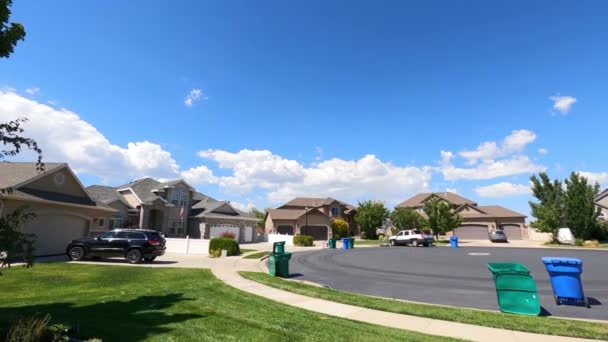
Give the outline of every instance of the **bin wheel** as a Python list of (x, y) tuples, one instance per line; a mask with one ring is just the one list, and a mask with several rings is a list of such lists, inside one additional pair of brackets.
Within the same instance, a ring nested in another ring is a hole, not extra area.
[(588, 299), (585, 297), (585, 305), (589, 310), (591, 307), (591, 306)]
[(561, 304), (560, 300), (557, 298), (558, 297), (554, 295), (554, 298), (556, 305), (560, 306)]

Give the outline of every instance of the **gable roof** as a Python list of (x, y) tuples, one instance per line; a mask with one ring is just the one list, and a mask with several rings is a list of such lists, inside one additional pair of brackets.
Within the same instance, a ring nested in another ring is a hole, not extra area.
[[(271, 216), (272, 220), (295, 220), (305, 215), (306, 211), (305, 209), (282, 209), (268, 209), (267, 216)], [(313, 213), (320, 214), (327, 216), (317, 209), (309, 209), (308, 212), (309, 214)]]
[[(202, 201), (192, 206), (192, 210), (190, 215), (199, 218), (207, 217), (226, 218), (237, 218), (246, 220), (257, 221), (258, 219), (232, 206), (229, 201), (219, 201), (211, 199), (207, 201)], [(228, 207), (235, 213), (230, 213), (218, 211), (223, 205)]]
[(327, 205), (331, 205), (332, 203), (336, 202), (341, 205), (348, 206), (350, 205), (348, 204), (330, 197), (324, 198), (314, 198), (298, 197), (290, 201), (279, 207), (278, 209), (291, 206), (298, 207), (318, 207)]
[(423, 193), (417, 194), (410, 198), (400, 203), (395, 207), (420, 207), (424, 205), (424, 202), (433, 196), (438, 198), (443, 199), (454, 205), (460, 206), (466, 204), (477, 206), (477, 203), (471, 200), (451, 192), (432, 192), (430, 193)]
[(495, 217), (507, 218), (508, 217), (519, 218), (523, 218), (527, 217), (526, 215), (519, 213), (501, 206), (495, 205), (491, 205), (489, 206), (478, 206), (476, 207), (480, 209), (486, 213), (490, 216)]
[(68, 166), (64, 163), (45, 163), (45, 171), (40, 171), (36, 170), (36, 163), (28, 162), (14, 162), (2, 161), (0, 164), (0, 189), (4, 189), (17, 187), (26, 182), (32, 181), (44, 175), (52, 172), (62, 167)]
[(608, 197), (608, 188), (602, 191), (595, 197), (595, 201), (597, 202), (606, 197)]

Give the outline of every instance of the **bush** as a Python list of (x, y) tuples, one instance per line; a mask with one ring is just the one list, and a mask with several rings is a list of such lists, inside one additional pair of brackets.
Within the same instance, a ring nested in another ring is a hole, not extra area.
[(307, 247), (309, 246), (313, 246), (313, 242), (314, 240), (312, 236), (298, 234), (294, 236), (293, 241), (294, 245), (299, 246)]
[(339, 239), (343, 237), (347, 237), (348, 233), (348, 223), (344, 220), (340, 218), (335, 218), (337, 219), (332, 220), (331, 224), (332, 232), (332, 237), (336, 239)]
[(211, 239), (209, 246), (209, 253), (212, 257), (215, 250), (221, 250), (226, 250), (228, 256), (232, 256), (239, 255), (240, 251), (239, 245), (234, 239), (228, 238), (220, 237)]
[(226, 231), (221, 234), (222, 239), (223, 238), (229, 238), (234, 240), (236, 238), (236, 234), (230, 231)]
[(582, 239), (576, 239), (575, 241), (575, 245), (578, 246), (584, 246), (584, 240)]
[(24, 341), (33, 342), (44, 342), (67, 341), (69, 340), (68, 336), (69, 328), (60, 324), (50, 325), (51, 316), (47, 314), (44, 316), (37, 315), (19, 319), (11, 326), (6, 337), (5, 341), (10, 342), (20, 342)]

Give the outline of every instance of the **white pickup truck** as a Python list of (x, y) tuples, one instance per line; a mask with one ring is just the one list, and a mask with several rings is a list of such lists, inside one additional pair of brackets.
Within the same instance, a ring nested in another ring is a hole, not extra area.
[(427, 247), (432, 245), (433, 240), (433, 236), (425, 233), (420, 230), (403, 230), (398, 232), (398, 234), (389, 238), (389, 243), (391, 246), (404, 245), (410, 245), (415, 247), (421, 245)]

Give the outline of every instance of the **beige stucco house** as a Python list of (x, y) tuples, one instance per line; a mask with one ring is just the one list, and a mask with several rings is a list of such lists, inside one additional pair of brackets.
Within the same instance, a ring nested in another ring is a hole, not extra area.
[(331, 220), (338, 218), (342, 218), (348, 223), (351, 234), (358, 234), (358, 228), (354, 220), (356, 209), (352, 206), (344, 202), (331, 198), (296, 198), (291, 201), (275, 209), (269, 209), (266, 216), (265, 225), (265, 232), (268, 234), (290, 234), (288, 235), (300, 234), (313, 236), (317, 240), (323, 240), (328, 239), (331, 229)]
[(423, 210), (424, 202), (435, 197), (450, 204), (454, 211), (460, 215), (462, 219), (462, 223), (460, 227), (455, 230), (456, 235), (462, 239), (488, 239), (488, 232), (494, 229), (503, 229), (510, 240), (520, 240), (526, 238), (526, 229), (525, 222), (526, 216), (498, 205), (480, 206), (471, 200), (450, 192), (437, 192), (435, 193), (424, 193), (418, 194), (404, 201), (395, 207), (412, 208), (418, 211), (421, 215), (426, 216)]
[(595, 202), (600, 212), (599, 219), (608, 221), (608, 189), (606, 189), (600, 193), (595, 199)]
[(45, 163), (45, 172), (36, 171), (36, 163), (0, 162), (0, 215), (6, 215), (21, 207), (27, 207), (27, 211), (36, 214), (35, 219), (25, 224), (21, 231), (25, 233), (32, 233), (36, 235), (35, 246), (35, 255), (41, 256), (46, 255), (63, 254), (68, 244), (71, 240), (99, 233), (108, 229), (111, 216), (116, 210), (98, 202), (91, 197), (67, 164), (61, 163)]
[(255, 227), (257, 219), (235, 208), (227, 201), (219, 201), (198, 192), (182, 179), (166, 182), (162, 182), (149, 178), (144, 178), (116, 187), (94, 185), (87, 188), (92, 197), (105, 204), (117, 210), (113, 215), (110, 222), (110, 228), (119, 228), (123, 227), (153, 229), (164, 233), (169, 237), (209, 238), (218, 236), (224, 231), (231, 231), (238, 235), (239, 242), (252, 242), (255, 237)]

